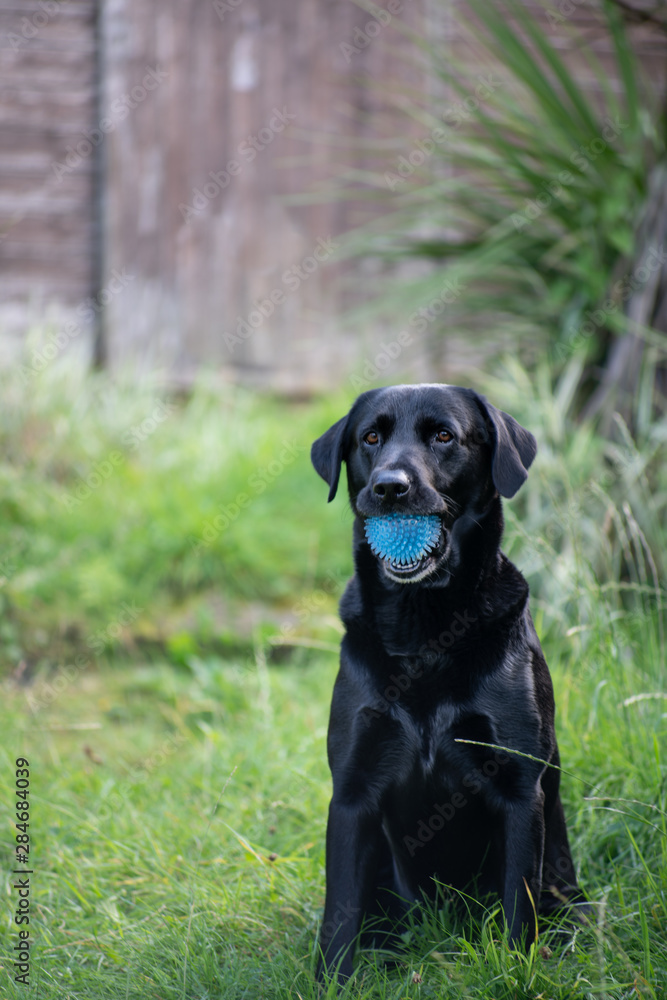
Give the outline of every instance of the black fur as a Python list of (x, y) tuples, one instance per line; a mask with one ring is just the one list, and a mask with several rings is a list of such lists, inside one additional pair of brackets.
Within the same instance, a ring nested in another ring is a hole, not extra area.
[[(528, 584), (499, 549), (504, 523), (500, 496), (512, 497), (525, 480), (536, 451), (535, 437), (472, 390), (440, 384), (375, 389), (360, 396), (349, 413), (314, 443), (311, 460), (335, 497), (342, 464), (346, 463), (354, 526), (355, 571), (339, 606), (346, 629), (331, 710), (327, 749), (334, 783), (327, 830), (326, 899), (320, 942), (319, 977), (337, 975), (342, 983), (351, 974), (354, 947), (364, 917), (385, 917), (394, 928), (408, 907), (423, 895), (434, 898), (438, 883), (482, 897), (489, 892), (500, 894), (512, 945), (535, 939), (534, 903), (542, 912), (582, 898), (571, 859), (559, 788), (558, 763), (551, 680), (528, 609)], [(442, 522), (441, 543), (416, 567), (401, 571), (374, 556), (364, 536), (363, 518), (393, 512), (438, 515)]]

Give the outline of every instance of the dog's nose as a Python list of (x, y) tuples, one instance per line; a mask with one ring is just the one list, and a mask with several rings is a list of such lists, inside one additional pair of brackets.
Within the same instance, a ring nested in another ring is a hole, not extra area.
[(408, 493), (410, 489), (410, 481), (406, 473), (400, 470), (392, 469), (379, 470), (376, 474), (372, 489), (374, 494), (383, 500), (389, 502), (399, 499), (403, 499)]

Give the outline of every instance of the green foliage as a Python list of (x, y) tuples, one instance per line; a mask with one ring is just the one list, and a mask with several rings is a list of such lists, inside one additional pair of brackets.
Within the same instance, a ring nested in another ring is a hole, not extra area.
[[(324, 737), (340, 632), (335, 605), (350, 567), (350, 514), (344, 495), (326, 505), (326, 488), (309, 465), (308, 444), (346, 411), (350, 399), (333, 398), (298, 406), (204, 381), (185, 399), (172, 399), (150, 386), (131, 387), (55, 367), (40, 377), (39, 391), (8, 380), (3, 389), (3, 652), (14, 673), (1, 684), (0, 723), (5, 734), (0, 786), (3, 801), (13, 801), (13, 759), (24, 754), (31, 762), (35, 950), (29, 989), (5, 979), (8, 998), (252, 998), (317, 997), (312, 971), (323, 896), (324, 829), (329, 788)], [(555, 1000), (658, 999), (667, 974), (667, 851), (663, 592), (667, 482), (661, 454), (667, 431), (658, 421), (612, 445), (569, 418), (577, 361), (557, 379), (546, 365), (532, 378), (512, 359), (492, 375), (477, 373), (475, 384), (537, 434), (540, 449), (528, 481), (506, 510), (505, 549), (530, 579), (534, 617), (555, 679), (566, 808), (582, 883), (597, 906), (595, 925), (575, 933), (552, 925), (527, 957), (508, 951), (497, 907), (463, 917), (447, 902), (416, 914), (405, 952), (396, 956), (363, 953), (347, 995), (375, 1000), (410, 997)], [(0, 959), (7, 970), (16, 940), (10, 904), (0, 925)], [(229, 524), (205, 537), (206, 523), (236, 502), (240, 508)], [(9, 873), (16, 834), (9, 814), (0, 846)], [(272, 466), (287, 441), (303, 446), (292, 461)], [(266, 489), (252, 493), (257, 471), (274, 476)], [(62, 497), (82, 499), (69, 510)]]
[[(325, 742), (329, 698), (337, 666), (337, 654), (317, 652), (296, 663), (267, 668), (261, 655), (224, 660), (208, 657), (180, 670), (158, 663), (98, 671), (91, 665), (52, 700), (43, 697), (43, 681), (23, 689), (5, 681), (0, 716), (4, 733), (0, 791), (4, 803), (13, 801), (14, 757), (24, 755), (30, 760), (34, 870), (31, 901), (35, 942), (29, 989), (4, 978), (7, 998), (78, 998), (203, 1000), (208, 997), (316, 1000), (312, 975), (324, 890), (324, 836), (329, 788)], [(591, 603), (590, 640), (583, 656), (579, 632), (550, 631), (544, 646), (555, 680), (565, 804), (580, 880), (596, 907), (593, 925), (576, 930), (551, 924), (528, 956), (508, 951), (498, 907), (456, 914), (449, 898), (416, 914), (402, 954), (361, 952), (356, 981), (344, 995), (369, 1000), (472, 997), (482, 1000), (627, 1000), (638, 997), (658, 999), (667, 976), (667, 780), (664, 676), (654, 663), (655, 625), (645, 617), (640, 638), (619, 621), (610, 643), (608, 626), (616, 611), (604, 600)], [(7, 874), (5, 918), (0, 925), (0, 960), (10, 970), (17, 929), (10, 919), (16, 898)], [(5, 872), (11, 871), (15, 831), (8, 813), (1, 844)]]
[[(366, 168), (347, 172), (340, 183), (348, 194), (364, 191), (383, 205), (381, 217), (349, 234), (348, 251), (395, 262), (420, 261), (429, 266), (411, 270), (402, 281), (378, 279), (377, 294), (360, 312), (409, 317), (414, 332), (437, 336), (474, 335), (493, 344), (521, 346), (526, 360), (548, 349), (560, 367), (574, 356), (599, 362), (610, 336), (628, 331), (625, 303), (665, 261), (662, 246), (642, 245), (637, 230), (644, 212), (651, 168), (665, 157), (664, 129), (656, 98), (633, 53), (632, 41), (617, 4), (604, 1), (596, 12), (587, 9), (585, 31), (553, 8), (532, 13), (518, 0), (473, 0), (464, 7), (447, 5), (447, 17), (456, 19), (457, 45), (434, 29), (429, 37), (405, 31), (420, 54), (424, 83), (413, 92), (382, 94), (406, 120), (406, 130), (397, 129), (392, 117), (392, 135), (403, 133), (399, 146), (388, 138), (364, 153)], [(648, 362), (653, 367), (665, 357), (665, 336), (655, 331), (639, 330), (658, 353)], [(610, 53), (603, 66), (594, 53), (590, 38), (601, 39)], [(590, 72), (585, 87), (571, 76), (573, 64)]]
[[(318, 997), (312, 974), (323, 893), (324, 833), (329, 786), (324, 737), (340, 632), (334, 607), (350, 568), (350, 511), (341, 495), (331, 507), (308, 458), (310, 442), (346, 411), (350, 399), (337, 397), (300, 405), (268, 399), (204, 377), (188, 397), (173, 397), (156, 385), (131, 386), (55, 362), (24, 380), (1, 376), (0, 654), (13, 676), (3, 681), (1, 799), (13, 802), (14, 758), (25, 754), (31, 761), (34, 951), (29, 989), (4, 979), (7, 998), (192, 999)], [(654, 421), (642, 398), (632, 436), (620, 420), (613, 444), (572, 419), (574, 396), (599, 333), (623, 330), (621, 289), (590, 336), (584, 323), (631, 264), (637, 214), (646, 190), (646, 161), (663, 153), (617, 10), (603, 5), (622, 90), (618, 96), (592, 61), (602, 95), (600, 107), (575, 87), (547, 33), (513, 0), (504, 7), (475, 0), (474, 46), (500, 57), (508, 72), (462, 128), (447, 128), (448, 141), (394, 188), (395, 212), (358, 241), (392, 259), (419, 258), (437, 266), (410, 286), (389, 289), (385, 305), (409, 313), (459, 285), (447, 317), (450, 330), (493, 328), (534, 344), (559, 344), (554, 365), (533, 363), (531, 376), (513, 359), (474, 384), (536, 434), (540, 450), (527, 484), (506, 510), (505, 549), (531, 582), (533, 613), (555, 681), (565, 801), (580, 878), (596, 907), (594, 925), (574, 931), (552, 925), (527, 956), (508, 951), (497, 907), (463, 918), (448, 901), (419, 912), (401, 955), (361, 954), (349, 997), (598, 1000), (658, 999), (667, 977), (667, 789), (663, 587), (667, 513), (666, 421)], [(479, 83), (436, 44), (416, 40), (442, 82), (464, 102)], [(12, 969), (14, 889), (7, 875), (0, 945), (4, 972)], [(443, 126), (443, 104), (415, 101), (407, 110), (430, 132)], [(0, 845), (6, 873), (12, 870), (15, 830), (9, 813)], [(354, 177), (389, 193), (386, 167)], [(605, 118), (623, 123), (599, 150)]]
[[(174, 399), (152, 386), (121, 386), (105, 376), (55, 368), (42, 374), (37, 387), (8, 380), (3, 384), (0, 547), (1, 592), (0, 652), (6, 667), (48, 671), (78, 655), (89, 661), (121, 648), (130, 656), (150, 649), (183, 666), (208, 651), (228, 655), (261, 643), (274, 658), (304, 640), (303, 625), (316, 614), (335, 621), (337, 601), (351, 569), (351, 517), (344, 489), (329, 507), (326, 488), (309, 463), (309, 444), (348, 409), (351, 399), (339, 396), (298, 406), (203, 380), (187, 398)], [(550, 608), (553, 618), (575, 626), (609, 587), (619, 616), (652, 614), (661, 608), (667, 514), (667, 472), (663, 457), (667, 431), (665, 420), (648, 423), (640, 437), (632, 438), (621, 423), (617, 443), (606, 442), (569, 416), (582, 362), (574, 358), (559, 377), (544, 363), (530, 377), (516, 361), (508, 358), (494, 374), (470, 373), (475, 387), (530, 428), (539, 441), (538, 457), (525, 487), (505, 509), (509, 529), (504, 546), (530, 579), (535, 605)], [(571, 580), (579, 582), (583, 596), (572, 595)]]
[[(204, 378), (188, 398), (172, 398), (158, 386), (118, 384), (106, 376), (54, 365), (26, 385), (8, 375), (3, 377), (0, 547), (4, 625), (0, 635), (6, 661), (52, 664), (78, 646), (95, 653), (119, 640), (160, 645), (170, 641), (178, 659), (180, 642), (196, 651), (200, 642), (228, 644), (236, 634), (249, 640), (266, 604), (275, 605), (282, 620), (300, 592), (309, 592), (328, 571), (343, 577), (351, 565), (343, 513), (325, 520), (326, 487), (313, 472), (309, 457), (311, 440), (338, 415), (334, 400), (317, 407), (279, 403), (230, 386), (221, 387)], [(330, 551), (325, 570), (319, 553), (322, 545)]]
[[(614, 607), (614, 616), (632, 622), (654, 614), (661, 623), (665, 601), (665, 526), (667, 522), (667, 470), (664, 459), (667, 428), (667, 417), (648, 425), (641, 440), (632, 437), (619, 417), (617, 442), (610, 442), (596, 435), (590, 424), (572, 420), (572, 400), (581, 372), (581, 361), (573, 359), (557, 379), (549, 365), (541, 363), (530, 377), (516, 359), (505, 358), (493, 374), (478, 373), (475, 384), (496, 404), (531, 429), (538, 441), (538, 454), (527, 481), (514, 501), (504, 505), (507, 527), (503, 549), (520, 565), (531, 585), (534, 605), (541, 607), (556, 626), (587, 630), (599, 602)], [(658, 648), (654, 654), (664, 657)]]

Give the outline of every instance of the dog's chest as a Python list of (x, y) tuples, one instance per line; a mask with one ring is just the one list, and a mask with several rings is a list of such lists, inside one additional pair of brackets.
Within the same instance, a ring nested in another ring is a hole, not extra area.
[(414, 716), (410, 716), (409, 720), (404, 719), (404, 724), (414, 732), (415, 759), (414, 763), (426, 775), (446, 765), (456, 747), (455, 734), (461, 715), (459, 708), (451, 704), (440, 704), (435, 711)]
[(407, 783), (427, 784), (455, 781), (470, 770), (473, 761), (480, 751), (480, 744), (494, 742), (494, 729), (491, 719), (468, 706), (445, 700), (426, 706), (422, 704), (419, 711), (411, 711), (402, 706), (397, 709), (396, 718), (402, 730), (406, 766), (402, 773)]

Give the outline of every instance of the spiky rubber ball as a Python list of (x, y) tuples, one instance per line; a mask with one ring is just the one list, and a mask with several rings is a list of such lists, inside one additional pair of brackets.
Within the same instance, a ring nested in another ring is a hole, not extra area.
[(394, 513), (386, 516), (366, 518), (364, 525), (367, 540), (374, 554), (396, 566), (409, 566), (416, 563), (429, 553), (438, 543), (441, 527), (440, 518), (431, 515), (413, 516)]

